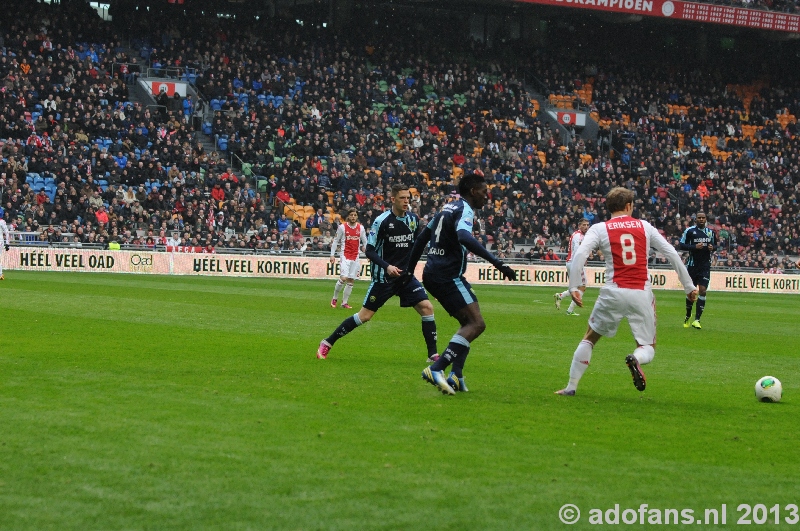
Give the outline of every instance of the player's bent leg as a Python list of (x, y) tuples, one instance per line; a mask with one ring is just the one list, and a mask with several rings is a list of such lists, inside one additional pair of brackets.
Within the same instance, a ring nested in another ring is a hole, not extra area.
[(457, 333), (471, 343), (485, 331), (486, 327), (478, 302), (474, 302), (469, 304), (457, 312), (455, 316), (461, 325)]
[(317, 359), (326, 359), (329, 352), (335, 343), (340, 339), (371, 319), (375, 312), (362, 307), (359, 312), (345, 319), (334, 331), (329, 337), (321, 341), (317, 354)]

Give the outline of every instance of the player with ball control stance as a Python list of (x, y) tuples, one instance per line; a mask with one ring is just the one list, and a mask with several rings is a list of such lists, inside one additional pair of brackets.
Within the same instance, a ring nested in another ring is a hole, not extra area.
[(677, 251), (646, 221), (632, 218), (634, 193), (626, 188), (615, 187), (606, 196), (606, 206), (612, 217), (606, 222), (593, 225), (588, 231), (572, 261), (570, 273), (570, 293), (577, 306), (582, 307), (582, 293), (579, 289), (580, 274), (590, 254), (598, 249), (605, 258), (605, 284), (601, 289), (590, 316), (586, 334), (574, 352), (567, 387), (555, 393), (574, 397), (579, 382), (590, 362), (594, 347), (602, 336), (614, 337), (622, 318), (627, 317), (637, 347), (625, 360), (637, 390), (645, 391), (646, 379), (641, 367), (653, 360), (655, 354), (656, 332), (656, 315), (655, 298), (651, 288), (648, 266), (649, 249), (653, 247), (667, 258), (677, 272), (688, 299), (697, 299), (697, 290)]

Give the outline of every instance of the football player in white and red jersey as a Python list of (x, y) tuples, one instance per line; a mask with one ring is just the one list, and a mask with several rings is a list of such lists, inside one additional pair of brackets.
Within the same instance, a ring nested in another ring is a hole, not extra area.
[(358, 221), (358, 214), (356, 208), (350, 208), (345, 222), (338, 227), (336, 236), (331, 245), (330, 263), (335, 263), (335, 259), (337, 248), (339, 249), (340, 263), (340, 277), (336, 282), (334, 294), (330, 304), (332, 308), (336, 307), (339, 294), (343, 287), (342, 308), (351, 309), (348, 300), (353, 288), (355, 279), (360, 275), (360, 263), (359, 258), (360, 252), (365, 250), (367, 242), (366, 232), (364, 228)]
[(688, 298), (696, 300), (697, 290), (677, 251), (646, 221), (632, 218), (634, 193), (626, 188), (617, 187), (608, 192), (606, 206), (612, 216), (607, 222), (593, 225), (587, 232), (581, 245), (573, 258), (570, 273), (570, 294), (577, 305), (582, 307), (582, 292), (579, 288), (580, 273), (592, 251), (601, 250), (606, 262), (605, 284), (601, 289), (590, 316), (587, 331), (574, 353), (567, 387), (555, 393), (574, 397), (579, 381), (589, 364), (595, 344), (604, 336), (613, 338), (623, 317), (627, 317), (637, 348), (624, 359), (633, 377), (634, 386), (640, 391), (645, 391), (646, 379), (640, 367), (654, 359), (656, 338), (656, 320), (655, 299), (651, 287), (648, 265), (649, 250), (651, 246), (667, 257), (677, 273)]
[[(590, 224), (589, 219), (582, 218), (578, 224), (578, 230), (575, 231), (570, 238), (566, 266), (569, 273), (573, 257), (583, 241), (585, 235), (589, 228)], [(555, 305), (556, 309), (560, 311), (562, 299), (570, 296), (569, 288), (563, 292), (554, 294)], [(583, 292), (585, 292), (587, 282), (586, 281), (585, 271), (582, 267), (580, 274), (581, 276), (578, 288)], [(567, 315), (578, 316), (579, 314), (574, 311), (576, 303), (572, 300), (567, 311)]]

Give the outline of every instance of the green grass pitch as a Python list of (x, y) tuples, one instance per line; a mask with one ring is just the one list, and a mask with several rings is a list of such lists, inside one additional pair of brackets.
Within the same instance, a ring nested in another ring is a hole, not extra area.
[[(425, 358), (418, 314), (393, 300), (368, 323), (337, 343), (326, 361), (315, 360), (317, 344), (352, 312), (328, 307), (334, 282), (10, 272), (0, 289), (0, 529), (583, 529), (592, 508), (691, 508), (697, 512), (727, 504), (727, 529), (736, 525), (738, 504), (779, 504), (783, 523), (785, 505), (800, 502), (798, 418), (800, 299), (790, 296), (709, 293), (702, 331), (683, 328), (684, 300), (680, 292), (658, 292), (658, 345), (654, 362), (645, 367), (649, 386), (643, 395), (635, 390), (623, 361), (634, 345), (625, 322), (616, 338), (601, 340), (575, 398), (554, 396), (566, 382), (573, 349), (581, 338), (596, 291), (590, 290), (581, 317), (568, 317), (552, 308), (552, 288), (476, 286), (488, 330), (474, 343), (465, 372), (471, 392), (447, 398), (419, 378)], [(768, 373), (783, 380), (784, 398), (780, 404), (761, 404), (753, 396), (754, 381)], [(435, 304), (441, 351), (458, 326)], [(584, 513), (578, 524), (568, 527), (559, 521), (559, 507), (573, 502)], [(351, 299), (357, 307), (368, 285), (359, 281)]]

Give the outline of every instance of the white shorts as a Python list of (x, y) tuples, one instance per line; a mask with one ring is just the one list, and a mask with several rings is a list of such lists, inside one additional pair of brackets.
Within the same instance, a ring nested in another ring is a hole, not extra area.
[[(584, 267), (581, 271), (581, 281), (579, 285), (580, 286), (585, 286), (587, 285), (587, 281), (586, 276), (585, 269)], [(568, 274), (570, 273), (571, 269), (571, 262), (567, 262), (566, 266)]]
[(656, 313), (655, 298), (652, 290), (637, 290), (620, 288), (602, 287), (594, 306), (588, 323), (592, 330), (605, 337), (614, 337), (621, 321), (626, 316), (634, 338), (639, 345), (654, 345), (656, 340)]
[(346, 278), (355, 279), (359, 277), (361, 268), (360, 260), (349, 260), (341, 256), (340, 261), (340, 276)]

